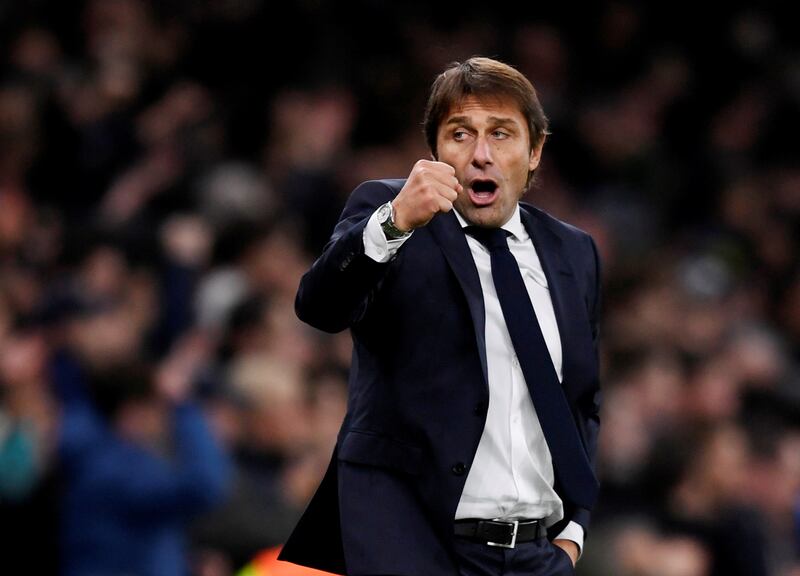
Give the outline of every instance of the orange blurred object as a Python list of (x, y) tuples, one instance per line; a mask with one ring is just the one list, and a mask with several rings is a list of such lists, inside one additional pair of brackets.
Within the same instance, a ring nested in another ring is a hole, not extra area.
[(257, 555), (252, 562), (242, 569), (236, 576), (331, 576), (332, 573), (322, 571), (278, 560), (281, 547), (278, 546), (264, 551)]

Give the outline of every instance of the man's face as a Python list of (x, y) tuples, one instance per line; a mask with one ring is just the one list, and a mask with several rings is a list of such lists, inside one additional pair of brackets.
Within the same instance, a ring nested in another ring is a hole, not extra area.
[(459, 213), (471, 224), (483, 227), (500, 227), (510, 219), (518, 201), (524, 193), (529, 172), (538, 166), (543, 143), (531, 149), (528, 126), (525, 118), (517, 106), (509, 100), (480, 99), (470, 96), (451, 109), (440, 124), (437, 136), (438, 160), (454, 167), (456, 176), (463, 187), (454, 204)]

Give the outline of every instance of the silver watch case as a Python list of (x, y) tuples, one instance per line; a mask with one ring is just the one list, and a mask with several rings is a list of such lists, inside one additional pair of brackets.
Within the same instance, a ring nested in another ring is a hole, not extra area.
[(402, 238), (408, 234), (405, 232), (396, 227), (394, 223), (394, 214), (393, 207), (391, 202), (387, 202), (379, 207), (377, 213), (377, 218), (386, 238), (390, 240)]

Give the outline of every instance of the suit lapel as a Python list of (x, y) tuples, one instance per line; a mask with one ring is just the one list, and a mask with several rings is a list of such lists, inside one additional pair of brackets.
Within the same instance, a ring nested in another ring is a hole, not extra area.
[[(529, 211), (528, 207), (521, 206), (522, 221), (533, 242), (547, 279), (561, 340), (563, 364), (563, 384), (568, 397), (578, 393), (575, 384), (588, 380), (582, 372), (583, 357), (592, 358), (591, 338), (585, 305), (580, 296), (573, 272), (565, 256), (561, 238)], [(475, 330), (476, 341), (485, 382), (488, 387), (488, 376), (485, 340), (485, 307), (478, 273), (464, 234), (453, 212), (437, 216), (427, 226), (442, 250), (465, 295)]]
[(478, 273), (464, 233), (454, 213), (450, 213), (438, 215), (427, 226), (442, 250), (448, 263), (453, 271), (465, 295), (473, 322), (484, 379), (484, 383), (488, 386), (488, 375), (485, 340), (485, 306)]
[(578, 373), (582, 364), (579, 354), (586, 353), (580, 326), (587, 326), (585, 305), (580, 298), (573, 271), (565, 257), (561, 238), (545, 225), (524, 206), (521, 206), (521, 214), (523, 223), (533, 242), (547, 279), (561, 340), (563, 364), (563, 385), (568, 396), (574, 391), (571, 386), (583, 380)]

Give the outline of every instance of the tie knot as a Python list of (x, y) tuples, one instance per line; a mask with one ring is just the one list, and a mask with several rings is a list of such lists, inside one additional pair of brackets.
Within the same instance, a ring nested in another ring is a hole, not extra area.
[(467, 226), (466, 232), (483, 244), (490, 252), (498, 249), (508, 249), (507, 238), (509, 232), (501, 228), (486, 228), (475, 226)]

